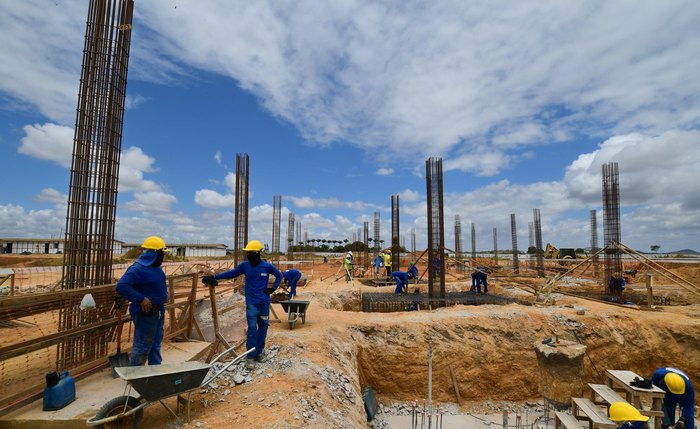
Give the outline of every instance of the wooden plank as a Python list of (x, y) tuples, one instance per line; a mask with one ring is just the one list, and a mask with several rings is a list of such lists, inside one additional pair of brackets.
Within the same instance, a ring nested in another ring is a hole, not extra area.
[(601, 429), (608, 428), (613, 429), (617, 427), (617, 424), (609, 420), (606, 414), (598, 406), (588, 399), (584, 398), (572, 398), (572, 412), (578, 419), (585, 419), (590, 421), (590, 427), (593, 429)]
[[(610, 405), (615, 402), (626, 402), (626, 400), (610, 387), (606, 385), (602, 384), (597, 384), (589, 383), (589, 387), (591, 388), (591, 399), (594, 403), (599, 405), (604, 404)], [(603, 401), (596, 401), (596, 396), (599, 396)]]
[(561, 411), (555, 411), (555, 428), (558, 429), (563, 426), (566, 429), (581, 429), (585, 426), (582, 426), (582, 422), (577, 419), (573, 416), (569, 414), (565, 413)]
[(458, 385), (453, 367), (450, 365), (449, 367), (452, 381), (453, 385), (459, 405), (461, 406), (463, 404), (459, 390), (459, 386)]

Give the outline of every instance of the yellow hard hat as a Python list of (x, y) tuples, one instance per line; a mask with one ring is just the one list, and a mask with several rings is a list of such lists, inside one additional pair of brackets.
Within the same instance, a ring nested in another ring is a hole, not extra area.
[(641, 414), (635, 407), (630, 404), (626, 402), (614, 402), (609, 409), (609, 418), (611, 421), (620, 422), (626, 421), (630, 422), (637, 421), (648, 421), (649, 417)]
[(168, 251), (164, 240), (157, 236), (148, 236), (144, 241), (141, 247), (145, 249), (155, 250), (159, 250)]
[(263, 247), (262, 243), (260, 241), (256, 240), (252, 240), (248, 242), (248, 243), (243, 249), (244, 251), (249, 252), (258, 252), (262, 251)]
[(685, 393), (685, 389), (686, 385), (685, 381), (682, 376), (678, 374), (673, 372), (668, 372), (664, 377), (664, 381), (666, 385), (671, 393), (680, 395)]
[(615, 272), (613, 275), (613, 277), (617, 279), (618, 278), (620, 278), (620, 274), (619, 272)]

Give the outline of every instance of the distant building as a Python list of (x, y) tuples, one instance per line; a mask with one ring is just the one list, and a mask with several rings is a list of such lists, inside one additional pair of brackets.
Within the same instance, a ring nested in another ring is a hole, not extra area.
[[(167, 246), (171, 255), (182, 257), (221, 257), (226, 256), (227, 245), (223, 244), (190, 244), (168, 243)], [(122, 247), (122, 253), (126, 253), (132, 249), (140, 247), (141, 243), (124, 243)]]
[[(34, 254), (55, 254), (64, 253), (64, 248), (65, 240), (62, 238), (0, 238), (0, 253), (13, 254), (21, 254), (27, 252)], [(122, 254), (123, 241), (113, 240), (113, 254)]]

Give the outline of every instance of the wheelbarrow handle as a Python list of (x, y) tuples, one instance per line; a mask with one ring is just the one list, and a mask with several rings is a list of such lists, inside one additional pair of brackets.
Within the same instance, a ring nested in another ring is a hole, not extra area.
[[(204, 387), (208, 385), (212, 381), (215, 379), (225, 371), (232, 365), (240, 361), (250, 353), (256, 349), (253, 347), (229, 362), (224, 365), (218, 372), (204, 382), (202, 384), (200, 387)], [(217, 359), (222, 355), (231, 350), (231, 348), (224, 352), (218, 356), (217, 355)], [(210, 363), (212, 364), (217, 360), (215, 360)]]

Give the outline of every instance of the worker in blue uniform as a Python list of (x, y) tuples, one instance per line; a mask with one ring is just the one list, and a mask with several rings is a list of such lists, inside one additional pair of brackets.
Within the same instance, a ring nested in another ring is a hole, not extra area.
[(418, 270), (414, 262), (410, 262), (409, 265), (409, 269), (407, 273), (410, 280), (411, 279), (418, 279)]
[[(245, 296), (247, 327), (246, 349), (256, 348), (247, 356), (246, 369), (254, 369), (254, 361), (263, 362), (267, 359), (264, 351), (266, 338), (269, 325), (270, 296), (278, 287), (282, 280), (282, 274), (272, 263), (262, 260), (261, 253), (263, 247), (259, 240), (252, 240), (242, 249), (246, 252), (247, 260), (231, 270), (211, 276), (205, 276), (201, 279), (204, 284), (216, 286), (219, 279), (231, 279), (245, 274)], [(275, 275), (275, 280), (272, 286), (268, 284), (270, 275)]]
[(148, 362), (149, 365), (158, 365), (162, 363), (161, 346), (163, 337), (164, 315), (164, 305), (168, 299), (168, 294), (165, 274), (161, 267), (167, 248), (163, 239), (156, 236), (147, 237), (141, 246), (144, 250), (135, 263), (131, 265), (117, 283), (115, 287), (118, 294), (130, 301), (129, 311), (134, 324), (134, 337), (130, 360), (130, 366), (140, 366)]
[(482, 267), (483, 268), (479, 268), (472, 273), (472, 286), (471, 291), (476, 290), (477, 294), (481, 294), (481, 287), (483, 284), (484, 290), (484, 294), (488, 294), (488, 286), (486, 269)]
[(395, 294), (401, 294), (408, 285), (408, 275), (406, 272), (398, 271), (394, 271), (389, 275), (394, 278), (396, 282)]
[(293, 269), (289, 269), (282, 272), (283, 277), (282, 282), (289, 285), (289, 291), (288, 298), (293, 299), (296, 295), (296, 286), (298, 282), (301, 278), (302, 274), (299, 270)]
[(624, 291), (625, 287), (625, 279), (621, 276), (619, 272), (616, 272), (610, 277), (608, 287), (611, 294), (616, 295), (620, 295)]
[(610, 420), (619, 424), (616, 429), (648, 429), (649, 427), (648, 423), (649, 417), (643, 415), (632, 405), (624, 401), (622, 402), (615, 402), (611, 404), (608, 411)]
[(382, 255), (381, 254), (377, 254), (374, 258), (372, 264), (375, 270), (375, 278), (379, 276), (381, 272), (381, 269), (384, 265), (384, 259)]
[(682, 371), (674, 368), (664, 367), (656, 370), (653, 374), (651, 378), (653, 384), (663, 390), (665, 393), (663, 404), (664, 416), (664, 425), (668, 425), (673, 426), (675, 423), (676, 407), (679, 406), (681, 415), (685, 420), (685, 429), (694, 429), (694, 406), (695, 394), (693, 384), (687, 375)]

